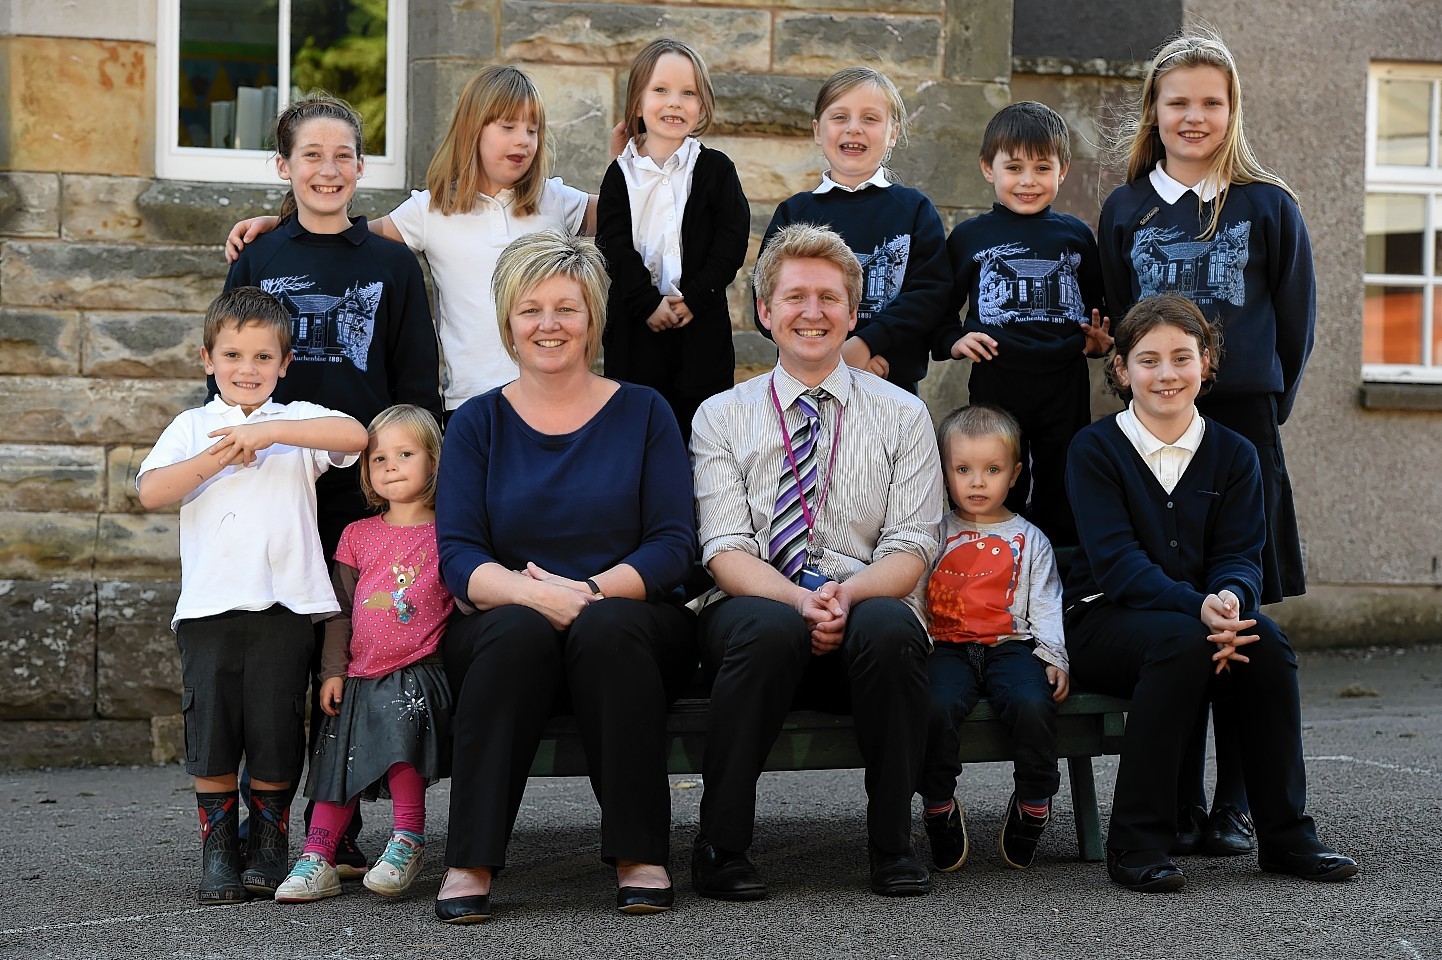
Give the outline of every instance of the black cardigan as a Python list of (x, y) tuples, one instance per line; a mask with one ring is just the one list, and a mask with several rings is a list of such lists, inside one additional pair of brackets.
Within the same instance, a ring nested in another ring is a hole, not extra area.
[(744, 261), (750, 228), (750, 210), (733, 163), (725, 154), (702, 145), (697, 159), (681, 223), (682, 271), (679, 287), (695, 319), (682, 328), (654, 333), (644, 323), (663, 298), (634, 244), (629, 194), (624, 174), (614, 160), (607, 171), (599, 194), (597, 242), (605, 256), (611, 281), (604, 339), (606, 376), (656, 387), (670, 400), (677, 394), (704, 397), (732, 387), (734, 378), (734, 352), (726, 291)]

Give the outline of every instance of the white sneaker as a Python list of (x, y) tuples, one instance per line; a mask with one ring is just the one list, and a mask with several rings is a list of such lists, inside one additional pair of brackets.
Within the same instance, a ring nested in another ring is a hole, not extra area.
[(336, 869), (317, 854), (307, 853), (301, 856), (285, 879), (276, 890), (274, 896), (275, 902), (288, 903), (312, 902), (336, 896), (341, 892), (341, 883)]
[(394, 831), (384, 851), (364, 877), (363, 882), (368, 889), (384, 896), (399, 896), (405, 892), (420, 872), (425, 846), (423, 837), (407, 831)]

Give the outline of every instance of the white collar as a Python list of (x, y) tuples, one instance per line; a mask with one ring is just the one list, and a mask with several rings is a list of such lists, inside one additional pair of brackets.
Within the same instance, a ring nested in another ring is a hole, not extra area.
[[(772, 382), (777, 392), (778, 399), (784, 409), (788, 409), (800, 394), (812, 389), (795, 377), (778, 361), (774, 369)], [(837, 366), (817, 385), (845, 407), (849, 399), (852, 381), (851, 368), (838, 358)]]
[(256, 417), (263, 418), (274, 415), (283, 409), (283, 405), (269, 397), (248, 416), (243, 413), (240, 406), (227, 403), (217, 392), (206, 404), (204, 409), (213, 414), (219, 415), (233, 422), (239, 423), (244, 422)]
[(1145, 427), (1135, 413), (1135, 400), (1117, 415), (1117, 425), (1141, 454), (1146, 458), (1167, 447), (1180, 448), (1195, 456), (1203, 437), (1205, 428), (1205, 421), (1193, 406), (1192, 418), (1187, 428), (1175, 442), (1169, 443), (1160, 440)]
[(1158, 162), (1149, 175), (1150, 182), (1160, 197), (1169, 204), (1174, 204), (1188, 192), (1194, 192), (1204, 201), (1209, 202), (1217, 197), (1222, 187), (1226, 185), (1226, 181), (1218, 183), (1209, 179), (1193, 185), (1186, 185), (1176, 180), (1166, 173), (1163, 167), (1163, 162)]
[(829, 170), (823, 172), (821, 184), (813, 190), (813, 194), (822, 194), (837, 189), (847, 192), (858, 192), (870, 186), (885, 188), (891, 185), (886, 175), (884, 166), (879, 166), (873, 174), (855, 187), (850, 187), (835, 181), (829, 176)]
[(671, 157), (661, 164), (657, 164), (653, 158), (641, 154), (636, 148), (634, 138), (628, 140), (622, 152), (617, 158), (624, 165), (628, 164), (635, 168), (649, 169), (661, 173), (680, 168), (690, 168), (700, 148), (699, 140), (694, 137), (687, 137)]

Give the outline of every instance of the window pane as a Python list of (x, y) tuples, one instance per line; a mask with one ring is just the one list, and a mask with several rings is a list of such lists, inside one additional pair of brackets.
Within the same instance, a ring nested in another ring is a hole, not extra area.
[(1421, 359), (1422, 303), (1423, 289), (1419, 287), (1407, 287), (1367, 285), (1365, 289), (1364, 312), (1364, 364), (1421, 364)]
[(1424, 80), (1380, 80), (1379, 84), (1377, 117), (1378, 123), (1377, 163), (1387, 165), (1428, 166), (1430, 161), (1431, 138), (1431, 105), (1432, 83)]
[(366, 154), (385, 155), (387, 20), (387, 0), (293, 0), (291, 24), (292, 86), (296, 94), (322, 90), (346, 100), (362, 115)]
[(278, 20), (274, 3), (228, 0), (181, 0), (179, 18), (179, 116), (177, 146), (261, 149), (269, 145), (276, 104), (278, 67)]
[(1421, 275), (1423, 271), (1423, 246), (1424, 224), (1427, 196), (1420, 194), (1388, 194), (1372, 193), (1367, 195), (1365, 207), (1366, 272), (1372, 274), (1396, 274)]

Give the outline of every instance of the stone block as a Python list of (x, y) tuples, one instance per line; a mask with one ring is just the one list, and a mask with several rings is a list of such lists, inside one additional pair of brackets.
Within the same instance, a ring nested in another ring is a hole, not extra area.
[(471, 57), (490, 58), (495, 56), (497, 43), (496, 22), (499, 0), (428, 0), (428, 2), (410, 5), (408, 16), (409, 41), (408, 54), (411, 60), (456, 57)]
[(75, 313), (59, 313), (21, 308), (0, 308), (0, 374), (17, 375), (63, 375), (79, 373), (81, 332), (81, 318)]
[(32, 2), (18, 0), (3, 5), (8, 13), (0, 16), (0, 30), (8, 20), (8, 32), (20, 36), (87, 38), (152, 42), (157, 38), (154, 0), (70, 0), (62, 2)]
[(203, 311), (223, 285), (227, 266), (216, 247), (147, 246), (20, 241), (9, 241), (0, 252), (0, 286), (5, 304), (69, 308), (140, 310), (182, 310)]
[(179, 594), (178, 580), (155, 582), (102, 581), (97, 584), (96, 712), (105, 719), (145, 718), (176, 713), (180, 710), (181, 675), (177, 643), (169, 625)]
[[(10, 115), (8, 156), (0, 160), (13, 169), (150, 176), (154, 167), (153, 142), (155, 119), (153, 44), (135, 42), (26, 36), (11, 39), (7, 56), (9, 100), (23, 108)], [(149, 10), (141, 20), (152, 19)]]
[(1012, 29), (1013, 4), (988, 3), (983, 0), (946, 0), (944, 74), (948, 79), (1006, 83), (1011, 73)]
[[(825, 162), (820, 150), (810, 138), (708, 137), (706, 143), (728, 155), (737, 166), (739, 179), (751, 206), (754, 233), (759, 236), (769, 222), (776, 204), (800, 190), (809, 189), (818, 184)], [(759, 217), (760, 227), (755, 226)]]
[(151, 761), (156, 764), (166, 764), (183, 762), (186, 751), (183, 714), (162, 715), (150, 718), (151, 748)]
[(601, 179), (610, 161), (609, 144), (610, 132), (620, 114), (621, 103), (616, 100), (614, 71), (608, 68), (566, 67), (532, 64), (525, 68), (536, 84), (546, 105), (547, 125), (554, 150), (553, 174), (561, 177), (571, 186), (594, 194), (599, 190)]
[(95, 588), (89, 580), (55, 581), (47, 580), (0, 580), (0, 718), (8, 720), (86, 719), (93, 715), (95, 640)]
[(67, 377), (9, 377), (0, 393), (0, 441), (55, 443), (152, 443), (180, 411), (203, 403), (206, 389), (198, 364), (194, 380), (132, 380)]
[(942, 21), (935, 17), (900, 17), (888, 15), (852, 16), (827, 13), (783, 13), (776, 16), (774, 69), (781, 72), (824, 77), (840, 69), (860, 63), (868, 63), (880, 69), (899, 84), (939, 77), (941, 70)]
[[(874, 0), (787, 0), (783, 5), (774, 0), (727, 0), (727, 6), (742, 7), (784, 8), (790, 10), (807, 10), (816, 9), (841, 11), (874, 12), (880, 5)], [(911, 14), (942, 14), (945, 9), (945, 0), (888, 0), (884, 6), (888, 12)], [(708, 5), (714, 0), (671, 0), (671, 5), (682, 6), (693, 4)]]
[(94, 513), (100, 511), (105, 498), (105, 452), (103, 448), (92, 446), (0, 444), (0, 510), (54, 512), (72, 511)]
[(712, 77), (717, 101), (717, 116), (709, 135), (742, 133), (809, 137), (815, 99), (819, 85), (815, 79), (762, 74), (713, 73)]
[(98, 530), (94, 552), (96, 575), (110, 579), (149, 578), (178, 580), (180, 571), (179, 546), (179, 515), (147, 514), (104, 514), (99, 517)]
[[(274, 186), (260, 186), (156, 180), (150, 181), (136, 201), (147, 239), (157, 242), (220, 247), (235, 222), (253, 216), (278, 213), (287, 186), (278, 180)], [(377, 218), (390, 212), (409, 192), (402, 190), (360, 188), (352, 200), (351, 214)], [(223, 257), (217, 250), (213, 255), (223, 268)]]
[(531, 62), (592, 63), (628, 67), (638, 50), (660, 35), (681, 37), (705, 52), (709, 69), (760, 72), (771, 69), (771, 17), (766, 11), (714, 8), (690, 10), (667, 5), (538, 2), (534, 0), (505, 0), (502, 9), (502, 53), (505, 58)]
[(0, 199), (0, 212), (0, 235), (23, 237), (57, 237), (60, 229), (60, 176), (50, 173), (0, 172)]
[(1013, 74), (1009, 86), (1014, 101), (1033, 100), (1047, 104), (1064, 118), (1070, 131), (1073, 164), (1080, 159), (1099, 159), (1106, 137), (1097, 121), (1108, 101), (1108, 93), (1124, 89), (1119, 80), (1091, 77), (1074, 78), (1058, 76)]
[(154, 751), (150, 722), (139, 720), (125, 721), (86, 720), (82, 721), (30, 721), (7, 723), (0, 741), (0, 771), (28, 768), (150, 763)]
[(161, 377), (181, 379), (198, 375), (202, 369), (199, 352), (202, 345), (204, 318), (199, 314), (153, 314), (96, 312), (84, 314), (84, 343), (81, 373), (95, 377)]
[(903, 91), (912, 119), (908, 146), (894, 151), (890, 165), (901, 181), (926, 193), (938, 207), (989, 208), (995, 192), (980, 174), (977, 158), (985, 126), (997, 109), (1009, 102), (1007, 87), (995, 84), (938, 82), (920, 84), (915, 89)]
[(136, 487), (136, 479), (139, 467), (150, 450), (149, 446), (123, 444), (109, 448), (106, 454), (106, 492), (103, 510), (107, 513), (179, 513), (179, 503), (155, 511), (149, 511), (139, 503)]
[[(97, 523), (97, 516), (62, 512), (28, 512), (0, 511), (0, 577), (40, 578), (69, 577), (89, 574), (93, 568)], [(5, 699), (0, 689), (0, 700)]]
[(62, 237), (67, 240), (125, 242), (144, 241), (150, 239), (145, 228), (145, 222), (138, 205), (138, 199), (153, 182), (148, 178), (71, 175), (66, 177), (62, 213)]

